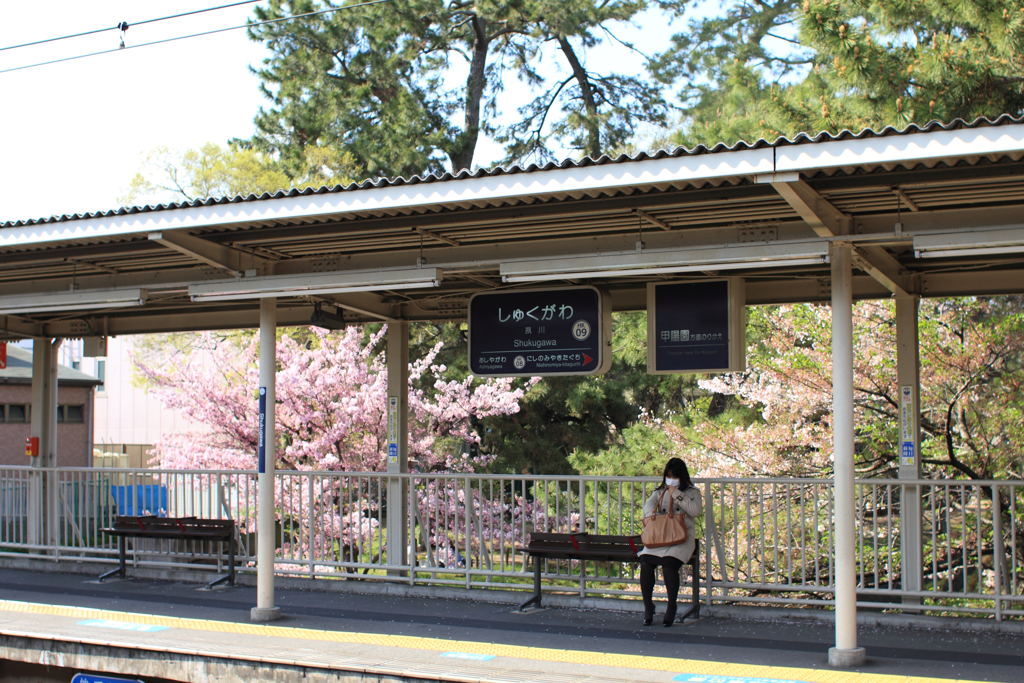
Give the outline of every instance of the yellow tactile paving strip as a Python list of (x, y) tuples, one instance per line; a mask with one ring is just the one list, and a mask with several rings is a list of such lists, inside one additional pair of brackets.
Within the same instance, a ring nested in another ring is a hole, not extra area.
[[(634, 655), (553, 649), (394, 635), (329, 631), (301, 628), (250, 624), (161, 616), (97, 609), (0, 600), (0, 611), (82, 619), (97, 619), (163, 626), (185, 630), (229, 633), (390, 647), (441, 652), (457, 652), (489, 655), (527, 660), (626, 668), (630, 669), (718, 676), (795, 680), (808, 683), (940, 683), (957, 680), (961, 683), (981, 683), (959, 679), (933, 678), (819, 669), (809, 669), (668, 658)], [(245, 655), (224, 652), (226, 658), (248, 659)]]

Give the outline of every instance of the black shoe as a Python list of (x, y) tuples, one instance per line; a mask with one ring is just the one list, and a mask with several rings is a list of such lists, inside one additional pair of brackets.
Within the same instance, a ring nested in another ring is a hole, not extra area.
[(667, 618), (663, 621), (663, 627), (671, 627), (674, 621), (674, 618), (671, 619)]
[(645, 617), (643, 621), (643, 626), (648, 626), (652, 625), (653, 621), (653, 616), (651, 617)]

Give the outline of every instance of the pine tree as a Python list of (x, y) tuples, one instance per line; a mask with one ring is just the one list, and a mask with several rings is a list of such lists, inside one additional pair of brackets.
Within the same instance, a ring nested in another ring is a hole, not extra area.
[[(696, 21), (674, 38), (673, 48), (656, 60), (656, 73), (665, 82), (682, 82), (684, 123), (669, 141), (686, 144), (746, 141), (824, 131), (879, 129), (889, 125), (902, 129), (909, 124), (1024, 113), (1024, 1), (996, 0), (985, 4), (939, 0), (876, 2), (862, 0), (781, 0), (775, 3), (734, 2), (724, 7), (721, 15)], [(665, 3), (677, 12), (687, 12), (695, 4), (687, 0)]]
[[(663, 122), (666, 110), (657, 85), (639, 76), (595, 73), (585, 68), (587, 51), (602, 43), (600, 31), (610, 23), (628, 21), (646, 6), (645, 0), (519, 0), (513, 3), (490, 0), (394, 0), (377, 5), (338, 11), (298, 20), (252, 27), (250, 37), (265, 43), (272, 54), (257, 71), (271, 105), (256, 116), (257, 132), (252, 144), (297, 163), (306, 145), (317, 144), (345, 149), (370, 176), (407, 176), (422, 173), (473, 168), (481, 134), (491, 134), (506, 147), (506, 162), (552, 159), (552, 145), (564, 145), (595, 157), (627, 140), (641, 122)], [(535, 91), (535, 98), (518, 107), (519, 115), (510, 125), (498, 125), (496, 115), (516, 108), (501, 100), (504, 86), (509, 77), (517, 77)], [(315, 11), (333, 5), (306, 0), (272, 0), (267, 8), (257, 8), (256, 17), (263, 20)], [(553, 48), (567, 77), (551, 82), (539, 63)], [(465, 67), (466, 82), (453, 85), (451, 74)]]

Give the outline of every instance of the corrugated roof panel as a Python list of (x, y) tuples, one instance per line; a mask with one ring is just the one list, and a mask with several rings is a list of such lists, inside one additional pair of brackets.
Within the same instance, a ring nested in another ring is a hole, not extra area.
[[(901, 130), (890, 127), (877, 131), (866, 129), (857, 133), (845, 130), (835, 134), (823, 132), (813, 136), (802, 133), (791, 138), (779, 138), (772, 142), (761, 140), (750, 143), (740, 141), (730, 146), (721, 143), (709, 148), (703, 145), (690, 149), (680, 147), (670, 151), (662, 150), (651, 153), (643, 152), (633, 156), (622, 155), (614, 159), (604, 155), (595, 160), (588, 157), (578, 160), (567, 160), (560, 163), (548, 163), (541, 167), (532, 164), (525, 167), (479, 169), (472, 172), (463, 170), (454, 175), (450, 173), (402, 178), (368, 180), (344, 186), (284, 190), (258, 195), (227, 197), (208, 197), (186, 202), (122, 208), (106, 211), (0, 223), (0, 229), (99, 218), (165, 211), (189, 207), (211, 206), (331, 193), (348, 192), (387, 187), (399, 187), (480, 178), (488, 178), (533, 173), (539, 171), (581, 168), (659, 159), (689, 157), (768, 148), (781, 149), (803, 145), (852, 140), (865, 140), (922, 133), (991, 127), (1024, 123), (1024, 117), (1003, 115), (993, 120), (981, 118), (969, 123), (959, 119), (946, 123), (933, 121), (921, 126), (913, 124)], [(936, 159), (912, 162), (909, 167), (940, 163)], [(902, 162), (884, 163), (890, 170), (901, 167)], [(847, 173), (858, 171), (858, 166), (847, 166)], [(1019, 161), (1023, 154), (1012, 152), (1011, 157)], [(724, 181), (714, 180), (715, 187)]]

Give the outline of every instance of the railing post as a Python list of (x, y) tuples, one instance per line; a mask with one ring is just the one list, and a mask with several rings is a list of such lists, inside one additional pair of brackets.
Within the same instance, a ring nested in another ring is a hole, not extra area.
[(464, 491), (464, 505), (465, 511), (464, 515), (465, 537), (465, 554), (464, 558), (466, 574), (465, 573), (467, 591), (471, 588), (471, 580), (470, 571), (472, 563), (472, 535), (474, 531), (475, 523), (475, 517), (473, 506), (472, 490), (469, 477), (463, 479)]
[[(410, 565), (409, 580), (410, 585), (416, 585), (416, 567), (418, 563), (418, 554), (416, 530), (416, 524), (419, 519), (418, 508), (418, 496), (415, 479), (410, 475), (407, 482), (409, 501), (407, 518), (408, 522), (409, 555), (408, 560)], [(429, 542), (424, 535), (422, 521), (420, 521), (421, 532), (420, 536), (424, 541), (429, 563), (434, 564), (430, 559)]]
[[(583, 533), (587, 533), (586, 518), (586, 484), (584, 479), (580, 476), (579, 483), (580, 492), (579, 497), (579, 531)], [(579, 590), (581, 599), (586, 597), (586, 565), (584, 560), (579, 560), (580, 584)], [(525, 504), (525, 490), (524, 492), (524, 506)]]
[(713, 506), (711, 496), (711, 482), (704, 482), (704, 529), (703, 548), (705, 564), (705, 601), (708, 606), (711, 606), (712, 584), (712, 532), (711, 528), (714, 522)]
[(993, 525), (993, 557), (995, 612), (996, 621), (1002, 621), (1002, 599), (1003, 591), (1002, 587), (1003, 577), (1004, 548), (1002, 532), (1001, 507), (1001, 502), (998, 484), (992, 484), (993, 496), (992, 503)]
[(310, 579), (315, 578), (316, 535), (314, 488), (314, 473), (311, 472), (307, 474), (309, 480), (308, 489), (308, 533), (309, 557), (310, 564), (309, 571)]

